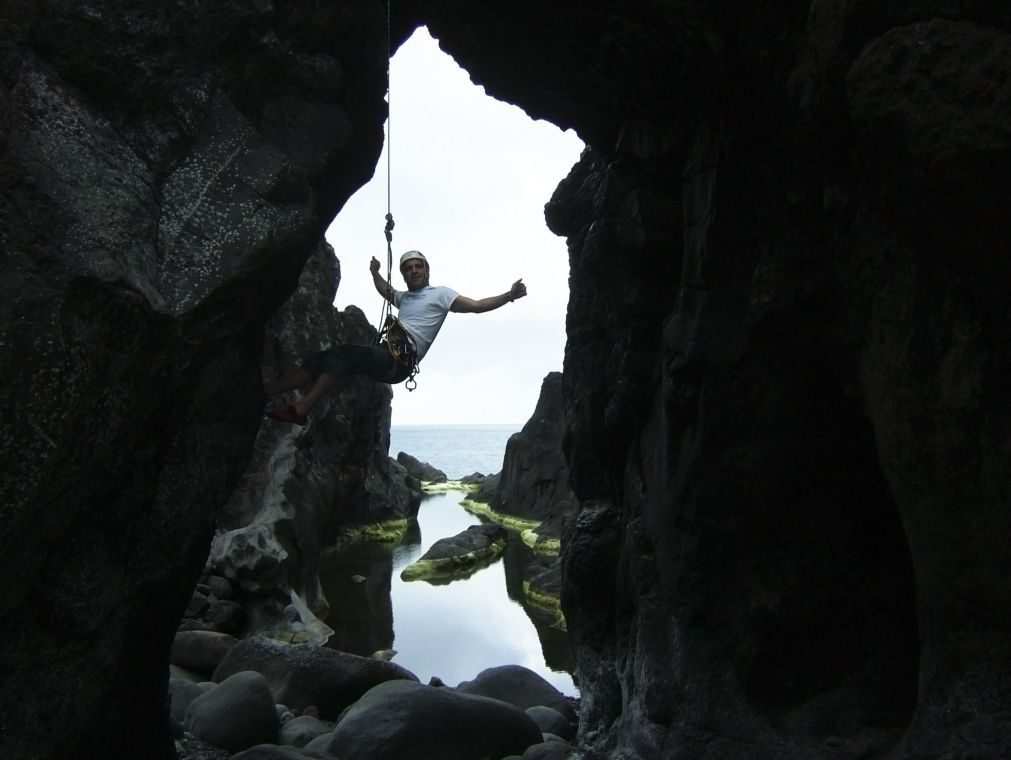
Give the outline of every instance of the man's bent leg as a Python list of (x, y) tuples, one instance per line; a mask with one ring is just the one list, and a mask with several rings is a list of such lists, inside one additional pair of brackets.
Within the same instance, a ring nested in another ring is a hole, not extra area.
[(286, 391), (297, 389), (307, 384), (313, 379), (313, 375), (307, 370), (300, 366), (288, 370), (279, 377), (269, 383), (266, 388), (267, 393), (271, 396), (277, 395)]
[(307, 416), (309, 412), (321, 398), (332, 390), (337, 383), (337, 378), (327, 372), (322, 372), (318, 376), (309, 392), (297, 402), (294, 405), (298, 417), (303, 418)]
[[(381, 382), (388, 382), (391, 375), (396, 373), (397, 364), (385, 346), (365, 346), (349, 344), (335, 346), (327, 350), (312, 355), (303, 362), (305, 369), (299, 368), (301, 374), (292, 374), (288, 382), (301, 379), (300, 385), (315, 377), (315, 381), (309, 392), (293, 406), (297, 417), (305, 418), (318, 401), (335, 387), (341, 379), (354, 375), (364, 375)], [(290, 377), (288, 373), (269, 387), (281, 386), (281, 381)]]

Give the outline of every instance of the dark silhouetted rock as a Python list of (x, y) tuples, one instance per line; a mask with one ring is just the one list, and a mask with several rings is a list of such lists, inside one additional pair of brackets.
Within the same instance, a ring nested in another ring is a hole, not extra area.
[(562, 376), (560, 372), (551, 372), (544, 378), (536, 407), (532, 415), (520, 431), (512, 435), (508, 440), (497, 487), (490, 503), (494, 510), (521, 517), (544, 520), (554, 515), (569, 515), (576, 509), (576, 500), (568, 481), (568, 469), (562, 447), (565, 425), (562, 403)]
[(322, 721), (312, 715), (300, 715), (284, 723), (280, 730), (279, 739), (280, 744), (299, 748), (304, 747), (310, 742), (320, 736), (333, 730), (335, 724)]
[(321, 751), (309, 751), (293, 747), (265, 744), (254, 747), (232, 756), (232, 760), (337, 760), (333, 754)]
[(420, 580), (437, 581), (446, 581), (467, 577), (501, 556), (506, 544), (507, 533), (504, 528), (496, 524), (483, 524), (471, 526), (455, 536), (439, 539), (417, 560), (401, 572), (401, 578), (406, 581)]
[(534, 722), (520, 709), (501, 701), (456, 693), (452, 690), (406, 681), (392, 681), (371, 689), (341, 718), (327, 745), (328, 750), (346, 760), (400, 760), (407, 757), (436, 758), (443, 760), (469, 760), (486, 757), (499, 757), (524, 751), (530, 745), (541, 741), (541, 733)]
[(526, 713), (532, 718), (544, 734), (553, 734), (568, 742), (574, 739), (576, 725), (555, 709), (540, 705), (525, 708)]
[(166, 760), (175, 754), (164, 715), (165, 665), (177, 625), (206, 559), (214, 522), (246, 467), (261, 420), (264, 325), (296, 288), (301, 267), (319, 246), (335, 211), (372, 175), (383, 142), (386, 25), (381, 5), (341, 5), (274, 16), (268, 4), (166, 6), (160, 3), (104, 4), (94, 12), (67, 0), (14, 1), (0, 5), (4, 74), (0, 92), (0, 220), (3, 273), (0, 283), (0, 532), (0, 636), (6, 652), (0, 670), (1, 755), (5, 757), (139, 757)]
[(190, 702), (185, 714), (184, 724), (187, 730), (211, 745), (233, 752), (237, 752), (262, 743), (272, 743), (276, 741), (280, 725), (270, 688), (265, 678), (257, 672), (245, 671), (234, 674)]
[(170, 654), (170, 663), (205, 676), (209, 680), (222, 659), (230, 648), (238, 641), (228, 634), (206, 631), (181, 631), (175, 636)]
[(556, 741), (552, 740), (531, 746), (522, 754), (522, 760), (566, 760), (572, 751), (572, 747), (568, 744), (562, 741)]
[(168, 694), (170, 702), (170, 712), (174, 720), (182, 724), (185, 719), (186, 711), (193, 700), (217, 686), (217, 685), (209, 681), (197, 683), (187, 679), (170, 677), (168, 687)]
[(319, 718), (334, 721), (346, 707), (375, 685), (389, 680), (400, 679), (418, 680), (416, 676), (395, 663), (350, 654), (323, 647), (304, 645), (291, 645), (266, 639), (245, 639), (231, 648), (215, 673), (214, 680), (220, 681), (237, 672), (251, 670), (262, 674), (270, 685), (275, 701), (299, 712), (310, 706), (317, 706)]
[(483, 670), (473, 680), (461, 682), (456, 688), (459, 693), (479, 695), (504, 701), (523, 709), (536, 706), (549, 707), (557, 711), (571, 722), (575, 722), (577, 716), (563, 694), (542, 677), (529, 669), (518, 665), (504, 665)]
[(447, 481), (447, 475), (437, 468), (427, 463), (423, 462), (404, 452), (399, 452), (396, 459), (407, 471), (410, 475), (423, 482), (436, 483), (443, 483)]

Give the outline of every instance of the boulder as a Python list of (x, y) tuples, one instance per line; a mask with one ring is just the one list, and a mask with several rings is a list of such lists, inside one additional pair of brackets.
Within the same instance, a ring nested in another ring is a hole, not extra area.
[(168, 691), (170, 706), (170, 712), (174, 720), (180, 723), (184, 721), (187, 709), (194, 700), (211, 689), (216, 688), (216, 684), (208, 681), (197, 683), (184, 678), (170, 678), (168, 684)]
[(423, 482), (434, 483), (443, 483), (447, 481), (447, 477), (444, 472), (427, 463), (423, 462), (404, 452), (399, 452), (396, 461), (404, 467), (408, 474)]
[(200, 674), (184, 668), (171, 664), (169, 666), (169, 677), (185, 680), (195, 683), (198, 683), (209, 680)]
[(276, 741), (280, 724), (275, 707), (275, 702), (267, 681), (260, 674), (250, 671), (237, 672), (192, 701), (186, 711), (184, 722), (186, 729), (205, 742), (232, 752), (237, 752), (262, 743), (272, 743)]
[(211, 594), (215, 597), (221, 600), (230, 600), (234, 598), (235, 594), (235, 590), (233, 585), (228, 579), (218, 575), (211, 574), (207, 579), (207, 586)]
[(432, 582), (444, 582), (467, 577), (479, 569), (486, 566), (499, 557), (505, 549), (507, 533), (504, 528), (496, 524), (482, 524), (469, 527), (455, 536), (436, 541), (424, 555), (401, 572), (401, 578), (406, 581), (423, 579)]
[(504, 665), (483, 670), (473, 680), (461, 682), (456, 688), (458, 693), (489, 697), (510, 703), (522, 709), (538, 706), (549, 707), (557, 711), (570, 722), (575, 722), (577, 718), (575, 712), (564, 695), (541, 676), (527, 668), (517, 665)]
[(293, 747), (268, 744), (261, 744), (232, 756), (230, 760), (304, 760), (308, 758), (319, 760), (337, 760), (334, 755), (324, 751), (311, 751)]
[(569, 483), (569, 473), (562, 444), (565, 429), (561, 390), (563, 375), (559, 372), (551, 372), (544, 378), (535, 410), (521, 430), (510, 437), (507, 443), (502, 469), (494, 495), (489, 503), (497, 511), (518, 517), (544, 520), (554, 515), (570, 514), (576, 509), (577, 501)]
[(179, 631), (174, 638), (170, 655), (170, 664), (204, 675), (209, 679), (227, 652), (238, 640), (229, 634), (213, 631)]
[(318, 737), (333, 730), (333, 723), (322, 721), (313, 715), (300, 715), (289, 720), (281, 727), (278, 744), (300, 748), (304, 747)]
[(521, 760), (566, 760), (573, 748), (568, 743), (558, 740), (549, 740), (529, 747), (523, 754)]
[(574, 740), (576, 732), (574, 724), (556, 709), (542, 705), (536, 705), (526, 708), (525, 712), (532, 718), (544, 734), (553, 734), (566, 741)]
[(485, 478), (481, 483), (477, 491), (476, 490), (469, 499), (489, 505), (494, 502), (501, 478), (501, 473), (496, 473)]
[(221, 681), (238, 672), (252, 670), (262, 674), (269, 684), (276, 702), (283, 703), (297, 713), (308, 707), (317, 706), (322, 719), (335, 720), (343, 710), (371, 688), (382, 682), (399, 679), (417, 680), (416, 676), (395, 663), (350, 654), (327, 648), (304, 645), (293, 645), (269, 639), (255, 638), (241, 641), (230, 649), (214, 674), (214, 681)]
[(541, 733), (534, 721), (521, 710), (504, 702), (407, 681), (392, 681), (373, 688), (347, 711), (330, 737), (327, 749), (345, 760), (402, 760), (406, 758), (437, 758), (441, 760), (468, 760), (522, 753), (528, 746), (541, 742)]

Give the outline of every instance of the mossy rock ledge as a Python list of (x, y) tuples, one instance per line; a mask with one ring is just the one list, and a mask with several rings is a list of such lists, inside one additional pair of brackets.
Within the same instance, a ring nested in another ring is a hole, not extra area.
[(497, 511), (489, 504), (475, 499), (464, 499), (461, 503), (464, 509), (475, 515), (518, 533), (529, 530), (534, 530), (541, 524), (541, 520), (525, 518)]
[(421, 481), (421, 489), (424, 494), (432, 495), (460, 491), (468, 493), (473, 493), (477, 491), (481, 488), (481, 482), (469, 482), (465, 480), (447, 480), (442, 482), (430, 481)]
[(402, 542), (415, 518), (405, 518), (352, 526), (347, 527), (337, 539), (326, 549), (324, 553), (333, 553), (355, 543), (367, 541), (398, 544)]
[(471, 526), (455, 536), (438, 540), (421, 558), (404, 569), (400, 578), (405, 581), (423, 580), (433, 583), (446, 583), (468, 577), (478, 570), (492, 563), (503, 553), (506, 543), (507, 532), (503, 527), (495, 524), (484, 524)]

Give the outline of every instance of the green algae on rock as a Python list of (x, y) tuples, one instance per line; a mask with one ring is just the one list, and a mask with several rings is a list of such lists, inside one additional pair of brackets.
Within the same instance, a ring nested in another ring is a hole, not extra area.
[(492, 524), (472, 525), (455, 536), (439, 540), (417, 561), (403, 570), (400, 578), (405, 581), (424, 580), (434, 583), (445, 583), (468, 577), (478, 570), (494, 562), (504, 551), (506, 543), (506, 532), (503, 527)]
[(489, 504), (469, 499), (465, 499), (461, 504), (468, 512), (492, 521), (510, 530), (520, 532), (536, 528), (542, 521), (522, 518), (495, 511)]
[(421, 481), (421, 490), (427, 494), (441, 494), (453, 491), (462, 491), (468, 493), (473, 493), (479, 490), (482, 484), (478, 483), (466, 483), (460, 480), (448, 480), (443, 482), (439, 482)]
[(351, 544), (363, 541), (370, 541), (382, 543), (400, 543), (404, 538), (414, 518), (405, 518), (394, 520), (384, 521), (348, 527), (343, 532), (324, 552), (329, 553), (335, 552)]
[(559, 597), (538, 589), (533, 586), (529, 580), (524, 580), (522, 585), (524, 598), (527, 604), (538, 611), (546, 614), (550, 620), (549, 626), (557, 630), (567, 632), (567, 624), (562, 610)]

